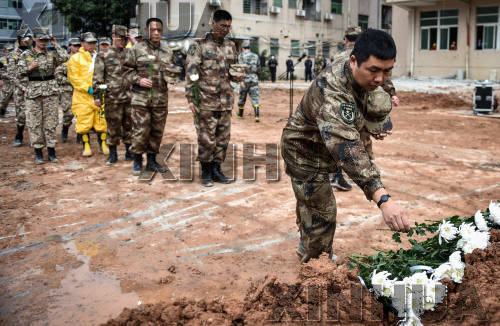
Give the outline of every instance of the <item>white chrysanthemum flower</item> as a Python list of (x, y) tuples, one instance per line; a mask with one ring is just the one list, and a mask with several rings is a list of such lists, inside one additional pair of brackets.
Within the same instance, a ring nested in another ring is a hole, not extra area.
[(421, 285), (425, 285), (429, 282), (426, 272), (419, 272), (421, 273), (416, 273), (411, 276), (411, 283), (414, 284)]
[(465, 254), (469, 254), (471, 253), (476, 249), (480, 249), (484, 250), (489, 244), (490, 235), (489, 232), (481, 232), (477, 231), (468, 239), (460, 239), (457, 243), (457, 248), (462, 249), (462, 250)]
[(459, 283), (461, 283), (462, 279), (464, 275), (464, 268), (453, 268), (451, 272), (451, 278), (454, 282)]
[(384, 271), (377, 273), (375, 269), (372, 274), (371, 281), (373, 287), (376, 293), (380, 296), (393, 296), (394, 292), (394, 281), (389, 280), (388, 278), (391, 274), (386, 271)]
[(148, 59), (150, 60), (154, 60), (157, 58), (153, 55), (148, 55)]
[(471, 237), (473, 237), (476, 232), (476, 227), (471, 223), (462, 223), (459, 228), (459, 232), (460, 236), (464, 239), (471, 239)]
[(425, 288), (425, 292), (424, 309), (427, 310), (434, 310), (434, 308), (436, 304), (436, 285), (437, 281), (431, 280), (430, 279)]
[(461, 258), (461, 251), (455, 251), (455, 252), (451, 254), (449, 258), (449, 262), (453, 268), (464, 268), (465, 266)]
[(487, 225), (487, 223), (483, 216), (482, 212), (479, 210), (475, 213), (474, 218), (474, 220), (477, 227), (480, 231), (488, 231), (489, 229), (489, 227)]
[(443, 220), (438, 229), (439, 235), (439, 242), (440, 246), (442, 243), (442, 239), (443, 239), (447, 242), (451, 240), (455, 239), (457, 231), (458, 231), (456, 227), (451, 223), (448, 221)]
[(105, 84), (101, 84), (100, 86), (99, 84), (99, 89), (105, 90), (106, 88), (107, 90), (107, 85)]
[(433, 280), (438, 281), (445, 278), (450, 279), (453, 268), (452, 264), (448, 262), (442, 264), (437, 268), (434, 271), (434, 272), (431, 277)]
[(493, 222), (498, 225), (500, 225), (500, 203), (495, 203), (492, 201), (490, 201), (489, 207), (490, 215), (489, 219)]
[(199, 75), (197, 74), (193, 74), (189, 76), (191, 81), (195, 82), (196, 81), (199, 79)]

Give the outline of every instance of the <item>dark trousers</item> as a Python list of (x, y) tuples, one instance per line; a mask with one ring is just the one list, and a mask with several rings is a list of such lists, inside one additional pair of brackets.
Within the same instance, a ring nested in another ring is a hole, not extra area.
[(294, 79), (293, 78), (293, 71), (287, 71), (286, 79), (289, 80), (289, 76), (290, 74), (290, 78)]
[(270, 69), (271, 81), (274, 83), (276, 80), (276, 69)]
[(306, 70), (305, 73), (305, 81), (312, 81), (312, 70)]

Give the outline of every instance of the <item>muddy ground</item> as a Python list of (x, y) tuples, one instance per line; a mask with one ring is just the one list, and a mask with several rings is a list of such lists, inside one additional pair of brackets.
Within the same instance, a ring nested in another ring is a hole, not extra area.
[[(193, 162), (194, 181), (163, 181), (160, 174), (150, 182), (141, 182), (131, 175), (131, 163), (123, 161), (124, 147), (119, 147), (120, 161), (113, 167), (104, 166), (105, 156), (97, 153), (89, 158), (80, 157), (81, 147), (75, 143), (74, 130), (70, 135), (70, 142), (57, 144), (58, 163), (35, 166), (33, 151), (26, 146), (15, 148), (11, 146), (15, 129), (12, 108), (7, 117), (0, 120), (0, 208), (0, 325), (69, 325), (97, 325), (119, 315), (123, 308), (162, 302), (171, 303), (187, 298), (211, 302), (215, 299), (244, 301), (251, 286), (263, 281), (268, 274), (274, 274), (279, 282), (294, 284), (301, 274), (295, 250), (298, 237), (295, 221), (295, 202), (289, 179), (281, 168), (279, 181), (266, 180), (265, 169), (259, 168), (256, 181), (242, 180), (243, 143), (257, 143), (257, 156), (265, 153), (265, 143), (277, 145), (289, 111), (288, 92), (285, 88), (268, 87), (262, 90), (262, 122), (254, 123), (248, 102), (244, 120), (233, 119), (231, 142), (236, 145), (237, 179), (233, 184), (204, 188), (199, 185), (198, 165)], [(490, 200), (500, 199), (500, 119), (463, 114), (470, 106), (468, 94), (440, 94), (400, 93), (402, 104), (393, 111), (394, 134), (383, 141), (374, 143), (375, 161), (382, 171), (383, 181), (395, 199), (406, 209), (411, 220), (439, 219), (453, 215), (470, 216), (478, 209), (485, 209)], [(390, 241), (391, 233), (377, 230), (385, 227), (376, 205), (366, 200), (361, 190), (356, 188), (349, 192), (336, 193), (338, 212), (334, 250), (341, 262), (350, 253), (373, 253), (372, 246), (394, 249), (398, 245)], [(170, 106), (163, 143), (175, 143), (176, 147), (167, 163), (175, 177), (180, 177), (180, 144), (196, 144), (194, 126), (180, 87), (170, 94)], [(304, 91), (296, 90), (294, 102), (298, 103)], [(92, 148), (97, 152), (96, 139), (92, 134)]]

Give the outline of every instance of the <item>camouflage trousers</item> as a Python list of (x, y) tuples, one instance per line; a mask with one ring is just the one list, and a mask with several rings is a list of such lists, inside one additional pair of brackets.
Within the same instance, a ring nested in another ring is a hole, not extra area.
[(60, 103), (62, 107), (63, 119), (63, 126), (67, 127), (71, 126), (73, 118), (74, 117), (71, 109), (73, 92), (67, 91), (65, 91), (60, 94)]
[(118, 146), (120, 143), (120, 138), (123, 130), (123, 144), (131, 144), (132, 138), (132, 108), (130, 102), (122, 103), (111, 103), (108, 101), (105, 106), (105, 113), (107, 125), (107, 133), (106, 144), (111, 145)]
[(200, 110), (198, 114), (198, 120), (195, 124), (198, 141), (198, 160), (201, 162), (215, 162), (220, 163), (224, 162), (230, 138), (231, 120), (231, 110), (221, 111)]
[(364, 146), (366, 151), (368, 154), (371, 161), (373, 161), (375, 157), (374, 157), (372, 145), (372, 140), (369, 132), (363, 129), (360, 133), (360, 139), (362, 142)]
[(168, 113), (168, 107), (156, 107), (132, 105), (132, 121), (133, 123), (131, 152), (138, 154), (141, 154), (145, 152), (150, 153), (159, 153), (159, 151)]
[(58, 123), (58, 101), (56, 96), (40, 96), (33, 99), (26, 99), (26, 106), (27, 124), (29, 132), (30, 140), (32, 147), (36, 148), (51, 147), (55, 147), (57, 138), (56, 135), (56, 130)]
[(259, 105), (259, 89), (258, 82), (245, 82), (245, 88), (240, 87), (238, 105), (240, 107), (244, 107), (244, 106), (246, 102), (247, 94), (249, 95), (251, 102), (253, 106)]
[(291, 176), (292, 187), (297, 201), (296, 208), (296, 223), (299, 228), (303, 245), (306, 252), (301, 261), (305, 262), (312, 258), (317, 258), (321, 253), (325, 252), (331, 255), (334, 234), (336, 229), (336, 217), (337, 211), (335, 199), (329, 179), (328, 174), (318, 174), (310, 179), (304, 180)]
[(0, 95), (0, 109), (5, 109), (9, 106), (8, 105), (13, 97), (13, 92), (14, 88), (12, 84), (9, 82), (4, 80), (4, 84), (1, 90)]
[(16, 116), (15, 120), (17, 125), (20, 126), (24, 126), (26, 122), (26, 117), (25, 100), (24, 91), (18, 88), (17, 87), (14, 91), (14, 98), (15, 102)]

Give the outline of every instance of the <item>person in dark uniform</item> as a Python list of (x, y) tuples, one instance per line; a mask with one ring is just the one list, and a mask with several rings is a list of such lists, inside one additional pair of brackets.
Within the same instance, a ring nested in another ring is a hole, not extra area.
[(289, 74), (293, 80), (293, 77), (294, 67), (293, 60), (291, 58), (291, 56), (290, 55), (286, 61), (286, 65), (287, 71), (286, 79), (289, 80)]
[(304, 63), (305, 67), (305, 80), (307, 83), (308, 79), (310, 81), (312, 81), (312, 68), (313, 64), (311, 58), (310, 60), (310, 56), (307, 56), (307, 57)]
[(268, 65), (271, 77), (271, 81), (274, 83), (276, 80), (276, 75), (277, 67), (278, 63), (274, 56), (271, 56), (270, 60), (268, 61)]

